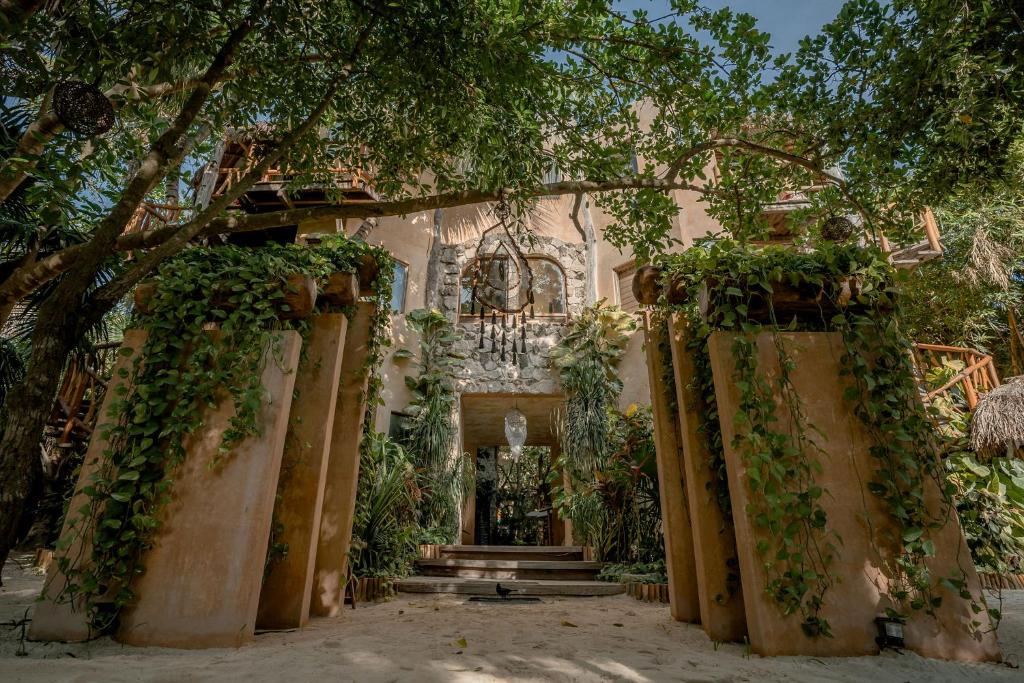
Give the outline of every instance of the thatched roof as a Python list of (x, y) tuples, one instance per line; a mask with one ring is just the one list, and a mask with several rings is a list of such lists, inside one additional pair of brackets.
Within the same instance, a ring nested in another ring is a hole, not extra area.
[(981, 395), (971, 420), (971, 447), (976, 451), (992, 451), (1001, 452), (1011, 443), (1024, 443), (1024, 376), (1009, 379), (1003, 384)]

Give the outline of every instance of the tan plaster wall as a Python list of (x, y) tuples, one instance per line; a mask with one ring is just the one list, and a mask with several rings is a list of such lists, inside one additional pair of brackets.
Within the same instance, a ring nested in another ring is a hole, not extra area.
[[(754, 651), (762, 655), (852, 656), (877, 653), (875, 618), (893, 605), (888, 594), (894, 586), (892, 567), (895, 557), (885, 544), (885, 538), (899, 535), (881, 501), (866, 489), (876, 465), (869, 452), (873, 438), (842, 397), (849, 380), (841, 377), (839, 359), (845, 349), (839, 333), (782, 333), (779, 338), (796, 365), (790, 376), (796, 394), (801, 397), (807, 423), (816, 426), (807, 435), (819, 448), (808, 456), (821, 463), (821, 472), (815, 474), (815, 482), (827, 493), (818, 500), (828, 517), (827, 528), (842, 540), (835, 544), (835, 557), (827, 572), (837, 580), (826, 594), (820, 616), (830, 622), (833, 638), (808, 638), (802, 634), (799, 614), (786, 617), (765, 590), (767, 570), (754, 548), (767, 533), (754, 525), (749, 514), (743, 514), (753, 499), (741, 453), (733, 444), (738, 431), (733, 418), (739, 408), (739, 394), (733, 379), (735, 368), (731, 347), (734, 335), (716, 331), (708, 341), (722, 430), (749, 637)], [(974, 614), (966, 600), (940, 586), (936, 592), (943, 599), (934, 619), (919, 612), (911, 613), (905, 631), (907, 648), (929, 657), (969, 661), (998, 661), (1001, 655), (986, 612)], [(938, 554), (928, 566), (935, 578), (964, 572), (967, 589), (982, 601), (980, 582), (970, 557), (954, 510), (942, 529), (931, 532)], [(780, 373), (778, 354), (770, 331), (757, 335), (758, 371), (773, 387)], [(926, 485), (926, 501), (935, 515), (940, 509), (937, 490)], [(792, 418), (780, 406), (776, 429), (786, 429)]]

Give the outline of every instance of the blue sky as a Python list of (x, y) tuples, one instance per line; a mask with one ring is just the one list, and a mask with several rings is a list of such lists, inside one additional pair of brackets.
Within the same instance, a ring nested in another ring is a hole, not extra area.
[[(821, 27), (837, 15), (844, 0), (702, 0), (701, 5), (712, 10), (728, 7), (736, 11), (749, 13), (757, 18), (759, 29), (772, 35), (771, 45), (776, 52), (789, 52), (795, 50), (800, 39), (806, 35), (817, 33)], [(620, 0), (617, 5), (623, 10), (646, 9), (652, 18), (669, 12), (669, 2), (665, 0)]]

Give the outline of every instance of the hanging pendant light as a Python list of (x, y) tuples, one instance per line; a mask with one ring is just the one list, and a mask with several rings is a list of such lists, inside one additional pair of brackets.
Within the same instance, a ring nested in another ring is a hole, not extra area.
[(517, 457), (521, 454), (522, 448), (525, 443), (527, 435), (527, 421), (526, 416), (517, 409), (513, 408), (505, 415), (505, 435), (513, 457)]

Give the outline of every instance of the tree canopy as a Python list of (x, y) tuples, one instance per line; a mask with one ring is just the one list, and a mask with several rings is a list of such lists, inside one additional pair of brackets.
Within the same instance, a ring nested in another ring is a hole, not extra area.
[[(68, 351), (154, 269), (193, 242), (216, 234), (297, 223), (299, 219), (393, 215), (507, 197), (522, 207), (541, 194), (589, 194), (616, 218), (605, 238), (646, 258), (671, 245), (670, 219), (679, 209), (668, 191), (683, 188), (700, 193), (712, 215), (741, 240), (768, 229), (762, 210), (785, 189), (815, 187), (805, 214), (821, 218), (854, 214), (867, 230), (899, 234), (912, 210), (962, 187), (1005, 183), (1009, 144), (1020, 132), (1024, 25), (1010, 0), (955, 4), (936, 0), (851, 0), (819, 36), (806, 38), (795, 55), (773, 55), (768, 37), (747, 14), (706, 10), (695, 0), (672, 0), (666, 16), (621, 12), (608, 0), (324, 0), (86, 1), (0, 3), (0, 76), (5, 96), (0, 121), (0, 322), (33, 296), (34, 322), (16, 405), (8, 405), (0, 452), (0, 558), (8, 547), (38, 468), (32, 455)], [(335, 162), (370, 167), (381, 201), (238, 216), (228, 207), (272, 166), (287, 167), (299, 184)], [(179, 219), (147, 233), (123, 234), (144, 202), (174, 199), (195, 171), (204, 168), (226, 136), (251, 132), (259, 143), (253, 165), (209, 205), (184, 200)], [(107, 102), (113, 112), (113, 128), (97, 135), (75, 130), (68, 110)], [(542, 178), (556, 164), (566, 180), (545, 187)], [(649, 121), (638, 116), (638, 105), (655, 112)], [(719, 174), (705, 177), (713, 157)]]

